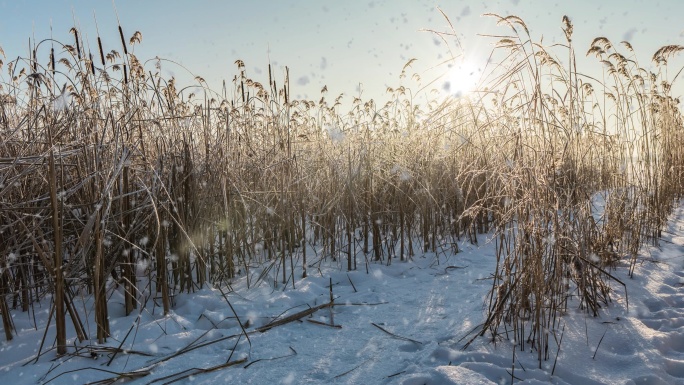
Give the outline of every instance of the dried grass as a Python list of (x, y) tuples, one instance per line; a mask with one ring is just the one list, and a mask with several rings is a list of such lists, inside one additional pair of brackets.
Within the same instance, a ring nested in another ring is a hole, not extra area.
[[(424, 252), (456, 253), (463, 238), (475, 243), (479, 233), (496, 233), (498, 267), (494, 272), (486, 322), (477, 334), (507, 335), (523, 349), (530, 343), (542, 360), (549, 358), (549, 341), (571, 303), (595, 315), (612, 300), (615, 277), (609, 272), (625, 263), (633, 275), (638, 251), (645, 242), (656, 242), (674, 202), (681, 196), (684, 178), (682, 117), (665, 76), (667, 60), (682, 47), (664, 46), (653, 57), (663, 71), (653, 75), (622, 54), (605, 38), (595, 38), (587, 54), (596, 56), (605, 73), (602, 80), (584, 78), (576, 69), (571, 20), (562, 20), (567, 43), (560, 57), (552, 50), (534, 42), (521, 18), (494, 16), (514, 34), (497, 42), (486, 88), (475, 97), (416, 105), (404, 86), (389, 90), (390, 102), (382, 106), (355, 98), (349, 111), (343, 114), (341, 96), (329, 102), (326, 87), (319, 101), (290, 99), (288, 72), (279, 87), (270, 67), (266, 86), (248, 77), (243, 61), (236, 61), (238, 73), (220, 94), (213, 92), (199, 76), (196, 87), (179, 89), (174, 78), (163, 79), (160, 68), (171, 63), (157, 59), (152, 70), (127, 50), (122, 28), (118, 27), (124, 51), (105, 53), (98, 37), (101, 68), (86, 54), (78, 30), (72, 27), (76, 47), (65, 45), (50, 50), (50, 68), (39, 65), (43, 50), (34, 48), (30, 58), (7, 62), (7, 78), (0, 83), (0, 257), (0, 293), (25, 311), (50, 294), (55, 299), (58, 328), (64, 328), (63, 304), (73, 309), (70, 293), (94, 293), (97, 331), (83, 330), (103, 342), (108, 338), (107, 293), (117, 288), (124, 291), (126, 313), (148, 305), (149, 296), (161, 296), (164, 313), (170, 311), (175, 293), (193, 291), (205, 284), (228, 285), (240, 275), (250, 284), (293, 285), (326, 260), (350, 271), (373, 263), (406, 260)], [(1, 302), (6, 339), (12, 338), (6, 301)], [(140, 43), (143, 35), (136, 31), (129, 43)], [(66, 348), (64, 334), (58, 334), (58, 346)], [(256, 265), (266, 266), (258, 276), (252, 270)]]

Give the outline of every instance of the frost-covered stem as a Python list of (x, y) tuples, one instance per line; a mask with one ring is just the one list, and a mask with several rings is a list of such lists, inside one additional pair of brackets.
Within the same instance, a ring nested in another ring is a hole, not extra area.
[(57, 196), (57, 186), (55, 162), (54, 148), (52, 146), (52, 132), (48, 133), (51, 148), (48, 159), (49, 175), (49, 189), (52, 217), (54, 244), (54, 259), (53, 272), (55, 287), (54, 302), (55, 306), (57, 353), (61, 355), (67, 353), (66, 338), (66, 330), (64, 300), (64, 280), (62, 268), (62, 229), (60, 217), (60, 208)]
[(124, 280), (124, 299), (126, 315), (128, 315), (136, 309), (136, 301), (137, 287), (136, 280), (134, 251), (129, 242), (131, 227), (130, 211), (129, 180), (129, 166), (124, 166), (122, 171), (121, 188), (122, 199), (121, 204), (121, 209), (123, 233), (124, 248), (126, 251), (123, 256), (122, 271), (122, 277)]

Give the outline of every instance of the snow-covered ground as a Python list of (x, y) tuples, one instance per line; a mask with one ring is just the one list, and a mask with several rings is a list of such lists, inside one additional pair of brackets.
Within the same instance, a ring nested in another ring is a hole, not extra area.
[[(140, 376), (127, 382), (138, 384), (190, 383), (197, 384), (472, 384), (510, 384), (513, 363), (515, 384), (684, 384), (684, 205), (675, 211), (659, 248), (645, 248), (633, 279), (627, 277), (627, 267), (621, 266), (613, 273), (628, 285), (629, 309), (621, 286), (616, 284), (612, 303), (597, 319), (573, 308), (561, 324), (566, 324), (554, 374), (555, 345), (550, 359), (539, 368), (535, 351), (516, 352), (513, 360), (513, 344), (501, 339), (495, 345), (488, 336), (479, 338), (465, 351), (461, 339), (484, 320), (484, 301), (491, 284), (490, 275), (494, 270), (493, 245), (482, 238), (480, 247), (464, 243), (459, 254), (419, 256), (408, 262), (393, 261), (392, 265), (376, 264), (359, 264), (359, 270), (348, 273), (334, 261), (309, 270), (310, 277), (274, 289), (272, 278), (247, 291), (244, 278), (236, 280), (231, 288), (205, 288), (195, 293), (176, 295), (173, 312), (166, 317), (151, 299), (144, 311), (124, 317), (121, 293), (114, 293), (109, 305), (113, 337), (103, 347), (93, 341), (78, 344), (72, 329), (68, 333), (71, 346), (67, 355), (58, 358), (53, 348), (54, 326), (49, 327), (43, 354), (35, 361), (49, 313), (49, 300), (35, 307), (35, 312), (12, 311), (18, 334), (13, 341), (0, 343), (0, 384), (80, 384), (116, 378), (119, 372)], [(91, 302), (86, 296), (76, 300), (80, 309), (89, 311), (85, 320), (90, 336), (95, 335)], [(245, 336), (227, 301), (232, 305), (249, 338)], [(324, 306), (330, 302), (330, 281), (335, 307)], [(561, 330), (550, 331), (560, 338)]]

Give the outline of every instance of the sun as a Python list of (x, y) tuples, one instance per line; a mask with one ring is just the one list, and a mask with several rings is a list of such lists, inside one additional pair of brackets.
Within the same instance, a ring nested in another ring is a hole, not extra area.
[(466, 96), (476, 90), (480, 79), (482, 70), (476, 63), (475, 61), (465, 59), (450, 63), (449, 69), (443, 77), (442, 91), (446, 94), (453, 97), (459, 97)]

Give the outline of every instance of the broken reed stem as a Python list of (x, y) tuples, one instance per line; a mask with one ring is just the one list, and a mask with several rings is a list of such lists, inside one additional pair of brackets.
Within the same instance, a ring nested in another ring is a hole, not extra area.
[(601, 344), (608, 330), (607, 328), (604, 332), (597, 345), (593, 355), (592, 358), (593, 359), (595, 359), (596, 355)]
[(50, 203), (52, 212), (52, 221), (54, 244), (53, 264), (54, 294), (55, 317), (56, 329), (57, 354), (61, 355), (67, 352), (66, 338), (65, 303), (65, 285), (62, 267), (62, 237), (61, 208), (57, 196), (58, 187), (57, 184), (54, 150), (52, 142), (52, 132), (48, 128), (49, 143), (50, 147), (48, 161), (48, 166)]
[(329, 293), (330, 305), (331, 305), (329, 309), (330, 315), (330, 324), (332, 325), (336, 324), (334, 322), (334, 315), (333, 311), (334, 301), (333, 290), (332, 283), (332, 279), (330, 276), (329, 281)]

